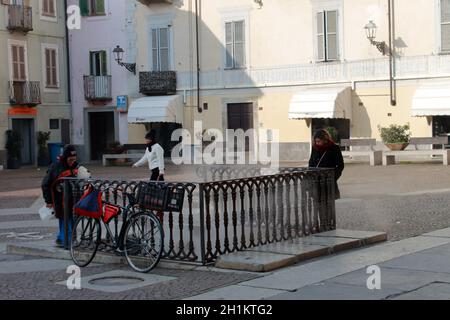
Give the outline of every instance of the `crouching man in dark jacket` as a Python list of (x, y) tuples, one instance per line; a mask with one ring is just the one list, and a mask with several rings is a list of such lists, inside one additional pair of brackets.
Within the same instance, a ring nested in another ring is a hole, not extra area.
[[(63, 178), (70, 177), (76, 177), (78, 172), (77, 153), (73, 145), (67, 145), (64, 149), (63, 153), (59, 158), (58, 162), (52, 164), (49, 168), (42, 182), (42, 190), (44, 199), (48, 208), (53, 208), (55, 213), (55, 217), (59, 219), (59, 232), (57, 236), (56, 243), (59, 246), (63, 247), (64, 245), (65, 234), (64, 217), (64, 201), (63, 186)], [(68, 222), (69, 227), (68, 236), (69, 242), (71, 236), (73, 221), (72, 212)], [(72, 195), (68, 194), (70, 207), (73, 207)]]

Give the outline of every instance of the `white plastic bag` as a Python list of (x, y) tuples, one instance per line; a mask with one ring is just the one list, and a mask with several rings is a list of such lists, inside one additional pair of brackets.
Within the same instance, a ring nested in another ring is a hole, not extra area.
[(81, 165), (78, 169), (78, 171), (77, 178), (86, 180), (91, 178), (91, 174), (89, 170), (86, 168), (82, 166)]
[(54, 218), (55, 218), (53, 209), (52, 208), (48, 208), (45, 204), (39, 211), (39, 213), (41, 220), (46, 221), (46, 220), (50, 220)]

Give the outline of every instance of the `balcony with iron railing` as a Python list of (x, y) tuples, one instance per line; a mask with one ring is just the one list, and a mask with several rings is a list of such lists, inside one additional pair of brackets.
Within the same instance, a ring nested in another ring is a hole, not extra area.
[(112, 100), (112, 77), (108, 75), (109, 76), (94, 76), (88, 75), (90, 76), (84, 76), (84, 87), (85, 99), (89, 101), (103, 101)]
[(155, 95), (171, 95), (176, 94), (177, 86), (177, 76), (175, 71), (151, 71), (147, 72), (139, 72), (139, 89), (140, 93), (150, 96)]
[(148, 6), (152, 4), (173, 4), (173, 0), (137, 0), (141, 3)]
[(40, 82), (36, 81), (10, 81), (9, 84), (9, 90), (10, 104), (17, 106), (35, 106), (41, 104)]
[(11, 32), (16, 31), (22, 32), (26, 33), (33, 30), (32, 12), (32, 8), (28, 6), (20, 5), (8, 5), (8, 12), (7, 29), (11, 31)]

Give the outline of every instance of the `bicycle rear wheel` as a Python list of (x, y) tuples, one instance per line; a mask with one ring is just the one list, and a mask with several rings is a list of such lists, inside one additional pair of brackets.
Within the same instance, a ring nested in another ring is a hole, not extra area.
[(127, 226), (124, 239), (125, 256), (128, 263), (133, 269), (139, 272), (146, 273), (153, 269), (158, 263), (161, 257), (164, 245), (164, 236), (162, 227), (159, 221), (153, 213), (148, 212), (144, 212), (138, 214), (131, 219)]
[(81, 216), (76, 219), (76, 221), (73, 228), (71, 242), (70, 251), (72, 259), (77, 266), (82, 267), (86, 267), (94, 258), (98, 248), (101, 238), (101, 229), (99, 221), (97, 219)]

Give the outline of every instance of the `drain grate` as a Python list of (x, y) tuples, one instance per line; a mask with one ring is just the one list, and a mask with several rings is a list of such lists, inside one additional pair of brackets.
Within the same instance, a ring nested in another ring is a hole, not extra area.
[(145, 281), (145, 279), (135, 277), (119, 276), (115, 276), (111, 277), (105, 277), (93, 279), (87, 282), (89, 283), (89, 284), (97, 286), (120, 286), (135, 285), (141, 283)]

